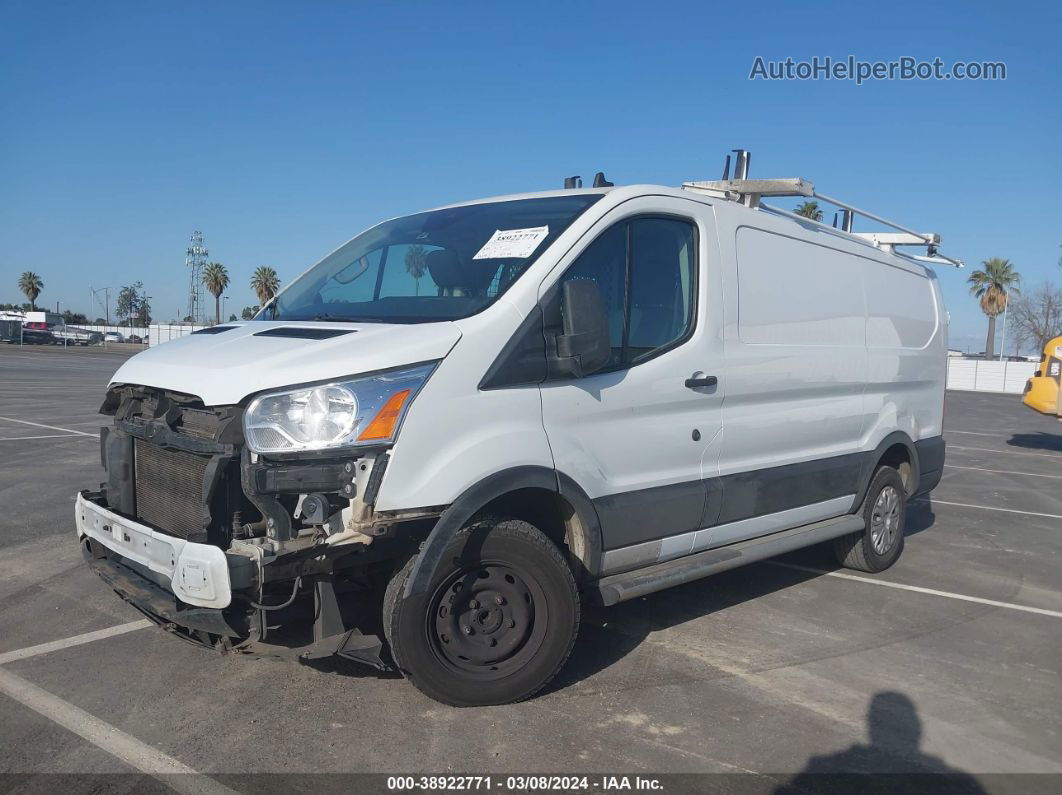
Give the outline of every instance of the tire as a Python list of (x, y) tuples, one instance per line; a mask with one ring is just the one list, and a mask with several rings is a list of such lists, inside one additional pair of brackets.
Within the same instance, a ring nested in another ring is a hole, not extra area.
[(894, 564), (903, 550), (906, 521), (906, 493), (901, 475), (895, 469), (883, 466), (875, 473), (861, 509), (865, 527), (863, 531), (835, 539), (834, 550), (838, 560), (843, 567), (874, 573), (883, 571)]
[(383, 601), (383, 628), (394, 659), (404, 676), (430, 698), (452, 706), (500, 705), (529, 698), (555, 677), (572, 651), (580, 621), (580, 601), (572, 571), (559, 549), (537, 528), (519, 519), (489, 518), (475, 522), (458, 532), (447, 547), (426, 593), (406, 599), (402, 595), (416, 559), (415, 555), (390, 579)]

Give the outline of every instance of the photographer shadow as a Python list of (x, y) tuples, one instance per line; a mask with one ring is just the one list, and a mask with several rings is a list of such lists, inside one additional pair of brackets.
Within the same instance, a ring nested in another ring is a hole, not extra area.
[(984, 789), (975, 776), (950, 766), (938, 757), (927, 754), (921, 749), (922, 723), (914, 703), (904, 694), (893, 691), (883, 691), (874, 695), (869, 703), (866, 720), (869, 743), (856, 743), (837, 753), (811, 757), (803, 770), (788, 782), (775, 790), (775, 795), (793, 795), (797, 793), (850, 791), (873, 792), (985, 793)]

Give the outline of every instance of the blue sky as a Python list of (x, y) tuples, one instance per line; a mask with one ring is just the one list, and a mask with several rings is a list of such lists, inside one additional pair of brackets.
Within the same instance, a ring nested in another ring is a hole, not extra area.
[[(805, 176), (819, 188), (895, 220), (943, 234), (945, 252), (974, 263), (991, 256), (1010, 257), (1030, 285), (1049, 278), (1061, 283), (1062, 225), (1059, 206), (1062, 72), (1057, 55), (1062, 9), (1057, 3), (541, 3), (387, 2), (65, 3), (5, 1), (0, 18), (0, 302), (22, 300), (15, 287), (18, 272), (35, 269), (47, 283), (40, 301), (91, 313), (89, 288), (144, 281), (159, 320), (169, 320), (185, 305), (184, 249), (192, 229), (202, 229), (212, 258), (227, 264), (233, 280), (229, 311), (254, 302), (247, 282), (256, 265), (273, 264), (285, 282), (334, 246), (382, 218), (464, 198), (558, 187), (565, 175), (604, 171), (619, 184), (719, 177), (723, 153), (738, 146), (753, 150), (753, 176)], [(997, 82), (749, 82), (752, 60), (848, 56), (868, 60), (900, 58), (1006, 61), (1009, 79)], [(956, 347), (983, 349), (986, 322), (964, 287), (966, 273), (940, 269)]]

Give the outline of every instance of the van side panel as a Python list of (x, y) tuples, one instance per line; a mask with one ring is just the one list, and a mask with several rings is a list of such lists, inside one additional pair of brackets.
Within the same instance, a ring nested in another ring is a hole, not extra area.
[(730, 256), (724, 256), (725, 346), (727, 389), (723, 412), (724, 442), (720, 469), (723, 476), (741, 472), (753, 472), (804, 462), (798, 478), (786, 480), (786, 488), (798, 491), (829, 475), (830, 465), (813, 463), (855, 451), (863, 416), (863, 391), (866, 378), (865, 307), (859, 270), (846, 254), (792, 237), (792, 224), (765, 215), (762, 228), (739, 226), (733, 234), (734, 248)]
[(863, 266), (864, 287), (868, 309), (868, 371), (864, 405), (865, 416), (860, 445), (861, 449), (873, 449), (885, 436), (894, 431), (902, 431), (915, 441), (940, 436), (942, 429), (944, 392), (946, 375), (946, 315), (943, 310), (935, 275), (919, 265), (889, 264), (865, 259)]

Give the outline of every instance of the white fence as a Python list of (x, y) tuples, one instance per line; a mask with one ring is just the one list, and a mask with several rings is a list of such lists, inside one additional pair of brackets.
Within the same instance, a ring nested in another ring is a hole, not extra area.
[(948, 358), (947, 389), (1022, 394), (1026, 381), (1034, 374), (1039, 365), (1034, 362), (1018, 362), (956, 358)]
[(207, 326), (202, 325), (182, 324), (153, 324), (147, 327), (122, 325), (70, 324), (72, 328), (76, 328), (103, 334), (110, 332), (116, 332), (122, 335), (123, 339), (127, 339), (131, 336), (135, 336), (147, 341), (150, 346), (157, 345), (167, 341), (181, 337)]
[(188, 324), (174, 325), (154, 324), (149, 327), (147, 336), (149, 345), (153, 346), (191, 334), (194, 331), (208, 327), (203, 325), (194, 325)]
[(115, 332), (121, 334), (123, 338), (127, 338), (132, 335), (147, 339), (148, 333), (148, 328), (140, 326), (131, 326), (127, 324), (113, 324), (109, 325), (97, 324), (69, 323), (69, 327), (102, 334)]

